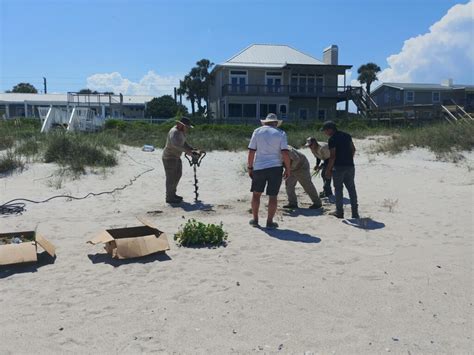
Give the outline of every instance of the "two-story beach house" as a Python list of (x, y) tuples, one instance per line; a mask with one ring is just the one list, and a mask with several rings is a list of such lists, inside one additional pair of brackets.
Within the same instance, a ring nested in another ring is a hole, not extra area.
[(225, 62), (215, 66), (212, 72), (213, 82), (209, 93), (210, 97), (209, 104), (212, 117), (219, 119), (256, 119), (263, 118), (269, 113), (276, 113), (280, 118), (288, 120), (327, 119), (336, 117), (336, 106), (338, 102), (349, 100), (345, 84), (345, 73), (352, 65), (338, 65), (338, 47), (333, 45), (324, 50), (322, 61), (286, 45), (253, 44), (243, 50)]

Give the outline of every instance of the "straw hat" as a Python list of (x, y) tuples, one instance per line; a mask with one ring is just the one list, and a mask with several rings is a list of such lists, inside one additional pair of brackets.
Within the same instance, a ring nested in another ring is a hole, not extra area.
[(275, 122), (277, 123), (277, 127), (279, 127), (282, 123), (283, 121), (278, 119), (277, 115), (273, 113), (269, 113), (264, 120), (261, 120), (262, 125), (263, 124)]
[(177, 120), (177, 123), (180, 123), (190, 128), (194, 128), (194, 127), (191, 122), (191, 120), (187, 117), (183, 117), (179, 120)]

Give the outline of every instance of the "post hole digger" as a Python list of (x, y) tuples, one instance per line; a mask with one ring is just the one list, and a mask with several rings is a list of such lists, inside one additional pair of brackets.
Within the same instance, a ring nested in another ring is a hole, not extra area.
[(192, 156), (190, 156), (186, 154), (185, 156), (189, 163), (192, 168), (193, 166), (194, 174), (194, 184), (195, 190), (194, 189), (195, 196), (195, 200), (194, 198), (195, 203), (200, 202), (198, 190), (199, 190), (198, 184), (197, 173), (197, 167), (199, 167), (206, 154), (205, 152), (197, 151), (193, 151), (191, 155)]

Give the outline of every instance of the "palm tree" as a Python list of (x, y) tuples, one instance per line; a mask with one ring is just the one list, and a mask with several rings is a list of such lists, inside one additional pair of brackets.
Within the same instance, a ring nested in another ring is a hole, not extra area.
[(358, 81), (363, 84), (366, 84), (367, 93), (370, 98), (370, 88), (372, 83), (378, 80), (377, 75), (381, 70), (381, 69), (377, 64), (370, 62), (368, 63), (360, 66), (357, 71), (358, 75)]
[(184, 79), (180, 81), (180, 85), (177, 91), (177, 93), (181, 95), (185, 95), (186, 99), (190, 101), (191, 102), (192, 116), (196, 115), (195, 114), (196, 91), (195, 86), (196, 86), (193, 80), (189, 74), (185, 75)]

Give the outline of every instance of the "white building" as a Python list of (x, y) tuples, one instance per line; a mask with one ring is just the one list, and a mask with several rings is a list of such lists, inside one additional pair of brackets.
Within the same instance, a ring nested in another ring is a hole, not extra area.
[(75, 93), (61, 94), (35, 94), (13, 93), (0, 93), (0, 117), (10, 118), (21, 117), (40, 117), (38, 108), (52, 106), (56, 108), (63, 108), (68, 110), (73, 107), (86, 107), (93, 111), (95, 115), (104, 118), (144, 118), (147, 103), (153, 99), (153, 96), (143, 95), (120, 95), (98, 94), (79, 94)]

